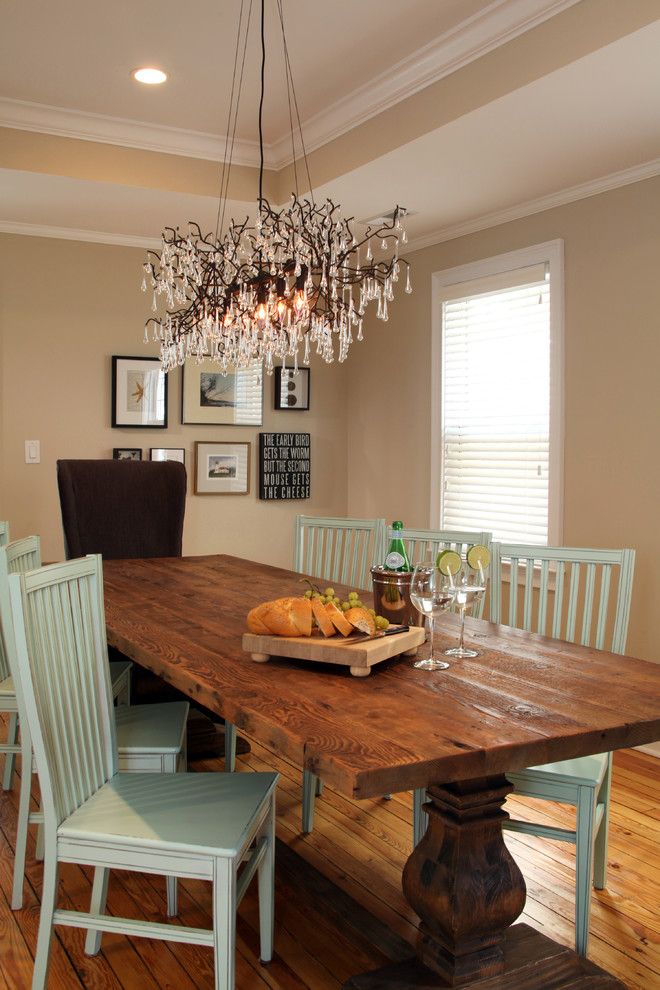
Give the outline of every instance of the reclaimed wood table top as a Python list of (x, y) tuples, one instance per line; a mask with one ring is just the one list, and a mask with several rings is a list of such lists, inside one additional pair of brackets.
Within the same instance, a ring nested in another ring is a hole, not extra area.
[[(300, 574), (226, 555), (200, 557), (105, 561), (104, 565), (108, 643), (275, 750), (299, 762), (343, 792), (359, 799), (427, 785), (431, 781), (448, 783), (648, 742), (660, 739), (660, 666), (476, 620), (466, 620), (466, 634), (482, 652), (478, 658), (454, 661), (449, 670), (433, 672), (413, 668), (410, 658), (397, 658), (379, 665), (368, 678), (356, 679), (345, 669), (276, 658), (265, 664), (255, 664), (241, 646), (247, 612), (261, 601), (301, 593)], [(438, 622), (438, 636), (452, 646), (458, 631), (457, 619), (449, 615)]]

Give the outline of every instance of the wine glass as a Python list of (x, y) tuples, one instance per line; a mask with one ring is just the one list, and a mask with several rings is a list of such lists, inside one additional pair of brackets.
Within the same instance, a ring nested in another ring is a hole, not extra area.
[(410, 588), (410, 600), (417, 610), (429, 619), (429, 628), (430, 650), (428, 658), (418, 660), (412, 666), (429, 670), (447, 669), (449, 665), (446, 661), (442, 660), (434, 648), (434, 623), (436, 618), (451, 605), (454, 599), (455, 587), (451, 575), (443, 574), (437, 567), (434, 560), (429, 559), (417, 565), (413, 571)]
[(467, 562), (463, 562), (460, 571), (453, 576), (454, 590), (453, 602), (460, 614), (460, 631), (459, 646), (444, 650), (445, 655), (457, 658), (471, 658), (479, 656), (479, 651), (464, 645), (464, 627), (466, 610), (473, 607), (485, 594), (487, 582), (487, 565), (479, 560), (475, 566), (470, 566)]

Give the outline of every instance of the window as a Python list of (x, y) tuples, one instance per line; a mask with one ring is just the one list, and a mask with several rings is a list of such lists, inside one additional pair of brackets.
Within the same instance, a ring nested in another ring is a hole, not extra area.
[(562, 242), (557, 241), (435, 274), (433, 278), (434, 334), (433, 389), (434, 402), (432, 519), (441, 529), (490, 530), (498, 540), (537, 545), (560, 541), (559, 522), (562, 454), (561, 445)]

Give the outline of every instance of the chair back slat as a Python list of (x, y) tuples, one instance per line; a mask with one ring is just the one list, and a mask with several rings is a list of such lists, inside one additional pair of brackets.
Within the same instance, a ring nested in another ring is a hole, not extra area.
[(586, 564), (586, 576), (585, 585), (582, 624), (581, 645), (588, 645), (591, 640), (591, 629), (595, 589), (596, 567), (593, 563)]
[[(477, 544), (491, 547), (492, 533), (485, 531), (440, 530), (410, 529), (405, 527), (401, 534), (410, 563), (413, 567), (428, 557), (436, 558), (440, 550), (449, 549), (455, 550), (460, 556), (464, 558), (468, 548)], [(474, 616), (482, 617), (485, 605), (485, 594), (473, 607), (470, 613)], [(389, 543), (386, 533), (386, 544)]]
[(525, 562), (524, 608), (523, 611), (523, 628), (527, 631), (532, 631), (533, 590), (534, 568), (533, 560), (527, 558)]
[(541, 563), (539, 602), (538, 618), (537, 623), (537, 632), (541, 632), (545, 628), (547, 619), (548, 588), (549, 586), (549, 561), (544, 559)]
[(605, 640), (609, 598), (612, 572), (612, 566), (609, 564), (604, 564), (602, 568), (598, 611), (596, 623), (595, 638), (595, 646), (599, 649), (603, 649)]
[[(495, 622), (502, 622), (502, 582), (510, 582), (508, 620), (510, 625), (528, 629), (534, 628), (541, 634), (619, 653), (624, 653), (630, 611), (635, 554), (634, 549), (612, 550), (542, 547), (500, 543), (494, 543), (491, 588), (491, 619)], [(523, 605), (522, 626), (518, 621), (518, 600), (522, 593)], [(550, 611), (549, 602), (551, 594), (554, 599), (549, 631), (547, 627)], [(522, 591), (520, 587), (522, 566), (526, 570)]]
[(578, 595), (580, 575), (580, 564), (574, 561), (571, 566), (571, 572), (568, 599), (568, 612), (566, 622), (566, 637), (569, 641), (574, 642), (576, 637), (575, 630), (577, 615)]
[[(517, 626), (517, 612), (518, 598), (517, 594), (511, 594), (509, 604), (509, 625), (514, 627)], [(518, 560), (516, 557), (511, 563), (511, 588), (517, 588), (518, 584)]]
[(16, 639), (18, 669), (40, 780), (44, 812), (58, 824), (86, 800), (116, 772), (116, 745), (107, 654), (100, 555), (41, 568), (9, 579), (12, 612)]
[[(564, 561), (558, 561), (555, 579), (555, 597), (553, 614), (552, 637), (557, 638), (561, 637), (562, 621), (562, 616), (564, 597), (565, 575), (565, 565)], [(541, 628), (539, 632), (544, 632)]]
[[(36, 535), (2, 545), (0, 541), (0, 681), (12, 675), (16, 681), (14, 674), (15, 660), (15, 645), (10, 603), (8, 578), (10, 574), (26, 572), (41, 565), (40, 539)], [(8, 535), (8, 527), (6, 523), (1, 523), (5, 528)]]
[(346, 518), (314, 517), (300, 515), (296, 518), (294, 556), (294, 570), (317, 577), (322, 581), (349, 585), (357, 589), (368, 590), (371, 586), (370, 567), (375, 562), (380, 562), (385, 552), (383, 548), (385, 527), (384, 519), (369, 520)]

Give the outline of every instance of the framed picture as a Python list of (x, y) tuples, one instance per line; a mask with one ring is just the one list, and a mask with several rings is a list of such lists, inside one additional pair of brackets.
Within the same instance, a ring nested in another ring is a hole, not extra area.
[(198, 495), (245, 495), (249, 493), (250, 483), (250, 443), (212, 442), (195, 442), (195, 470), (194, 493)]
[(150, 461), (177, 461), (185, 465), (185, 448), (150, 448)]
[(161, 368), (160, 360), (156, 358), (148, 358), (121, 356), (112, 356), (112, 427), (131, 428), (167, 428), (167, 377)]
[(300, 410), (304, 411), (309, 410), (310, 390), (310, 368), (300, 368), (296, 371), (287, 368), (277, 367), (275, 371), (275, 388), (274, 409)]
[(214, 361), (206, 360), (198, 364), (193, 360), (188, 360), (183, 368), (182, 389), (182, 415), (181, 420), (183, 424), (237, 425), (246, 426), (260, 425), (262, 421), (263, 391), (263, 374), (261, 362), (255, 361), (246, 369), (231, 368), (225, 375)]
[(140, 461), (142, 460), (142, 448), (113, 448), (113, 459)]

